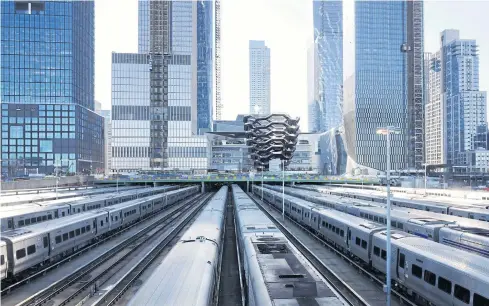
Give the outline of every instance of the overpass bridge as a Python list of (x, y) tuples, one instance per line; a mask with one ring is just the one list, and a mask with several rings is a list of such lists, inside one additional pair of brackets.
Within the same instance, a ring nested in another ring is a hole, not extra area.
[(253, 176), (246, 174), (219, 174), (197, 175), (142, 175), (134, 177), (124, 178), (113, 178), (99, 179), (95, 180), (95, 184), (114, 184), (118, 182), (120, 184), (154, 184), (177, 183), (226, 183), (249, 182), (280, 183), (284, 181), (289, 184), (294, 183), (339, 184), (353, 184), (380, 185), (381, 181), (377, 178), (367, 177), (363, 178), (359, 177), (351, 178), (336, 176), (332, 176), (308, 174), (286, 174), (283, 178), (282, 174), (264, 174), (262, 180), (262, 175), (258, 173)]

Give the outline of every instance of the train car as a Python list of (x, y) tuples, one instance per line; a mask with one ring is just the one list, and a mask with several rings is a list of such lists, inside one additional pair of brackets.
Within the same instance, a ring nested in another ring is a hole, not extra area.
[(147, 305), (192, 305), (201, 306), (214, 305), (214, 294), (219, 281), (220, 261), (224, 230), (224, 213), (228, 191), (228, 187), (224, 186), (218, 191), (207, 204), (187, 231), (183, 234), (181, 239), (172, 249), (160, 264), (138, 290), (129, 303), (134, 306)]
[(7, 278), (8, 263), (7, 256), (7, 245), (5, 241), (0, 241), (0, 280)]
[[(81, 248), (109, 232), (117, 229), (140, 218), (142, 213), (140, 209), (142, 202), (149, 210), (153, 207), (148, 205), (156, 198), (165, 198), (161, 193), (148, 199), (142, 198), (100, 209), (94, 210), (44, 222), (8, 231), (2, 233), (1, 240), (6, 242), (7, 248), (8, 276), (13, 276), (28, 269), (57, 259)], [(168, 192), (175, 202), (197, 193), (200, 189), (197, 185)]]
[[(390, 268), (392, 279), (395, 283), (396, 287), (418, 301), (434, 305), (457, 305), (488, 306), (489, 302), (487, 288), (489, 288), (489, 259), (484, 257), (416, 236), (394, 229), (391, 234), (391, 241), (393, 258)], [(382, 229), (370, 233), (371, 240), (356, 239), (355, 244), (363, 247), (351, 250), (353, 255), (368, 264), (362, 254), (365, 248), (370, 249), (369, 253), (370, 267), (374, 270), (385, 274), (387, 254), (386, 245), (386, 231)], [(344, 219), (339, 216), (329, 220), (335, 220), (336, 228), (341, 227), (338, 223), (346, 224), (356, 218), (340, 212), (335, 213), (344, 215)], [(332, 230), (322, 231), (322, 236), (331, 241), (339, 234)], [(324, 218), (323, 214), (329, 210), (324, 209), (318, 212), (318, 218)], [(453, 230), (449, 227), (440, 229), (440, 238), (444, 231)], [(302, 220), (300, 225), (307, 226), (307, 220)], [(340, 250), (340, 245), (334, 244)]]
[(91, 213), (75, 215), (69, 218), (60, 219), (29, 226), (2, 233), (1, 239), (6, 242), (8, 251), (9, 273), (13, 275), (48, 261), (84, 246), (97, 236), (98, 218), (103, 218), (104, 213)]
[[(489, 295), (487, 289), (489, 285), (489, 259), (444, 245), (437, 244), (429, 240), (423, 239), (395, 230), (391, 235), (391, 239), (393, 259), (390, 267), (392, 278), (397, 284), (399, 288), (416, 299), (436, 305), (451, 305), (460, 306), (465, 305), (482, 306), (489, 305)], [(377, 270), (385, 273), (386, 269), (386, 231), (374, 234), (374, 250), (372, 258), (372, 266)]]
[(0, 221), (2, 232), (34, 224), (68, 216), (87, 211), (99, 209), (140, 198), (163, 193), (167, 191), (177, 190), (177, 186), (163, 186), (161, 187), (149, 188), (133, 190), (127, 190), (119, 193), (94, 196), (95, 197), (81, 197), (67, 201), (63, 199), (49, 201), (45, 201), (34, 204), (26, 204), (15, 206), (1, 207), (0, 210), (1, 217)]
[[(421, 211), (413, 209), (400, 207), (391, 210), (391, 224), (395, 228), (420, 237), (451, 246), (476, 253), (483, 256), (488, 256), (489, 252), (489, 227), (485, 222), (448, 215), (443, 215), (431, 212)], [(350, 205), (342, 203), (343, 209), (338, 209), (352, 215), (383, 224), (386, 224), (386, 214), (385, 207), (364, 205)], [(281, 193), (265, 188), (264, 197), (272, 198), (276, 201), (281, 201)], [(336, 196), (330, 196), (330, 199), (320, 198), (310, 198), (314, 204), (319, 204), (324, 205), (325, 202), (334, 202)], [(254, 186), (254, 193), (261, 194), (261, 186)], [(297, 201), (297, 198), (288, 195), (286, 189), (286, 197), (293, 197), (286, 202), (292, 202)], [(326, 205), (329, 207), (337, 209), (339, 205)], [(442, 231), (444, 236), (440, 236)]]
[(342, 305), (342, 302), (335, 294), (303, 256), (275, 226), (254, 203), (237, 185), (233, 185), (233, 197), (235, 208), (236, 228), (241, 264), (243, 268), (246, 291), (247, 305), (258, 305), (262, 306), (275, 305)]
[(450, 215), (452, 215), (466, 218), (489, 222), (489, 209), (481, 208), (477, 208), (468, 206), (462, 207), (450, 207), (448, 210)]

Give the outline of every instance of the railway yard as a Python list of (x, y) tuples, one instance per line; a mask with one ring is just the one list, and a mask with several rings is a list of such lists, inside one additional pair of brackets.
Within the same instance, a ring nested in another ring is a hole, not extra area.
[(2, 193), (0, 200), (0, 248), (1, 302), (2, 306), (25, 305), (253, 305), (386, 305), (386, 274), (390, 273), (391, 298), (390, 305), (454, 305), (489, 306), (489, 200), (482, 198), (457, 198), (444, 195), (422, 195), (396, 190), (391, 199), (391, 261), (387, 266), (386, 228), (387, 224), (385, 192), (376, 187), (307, 185), (281, 186), (255, 184), (246, 189), (246, 184), (226, 184), (203, 191), (201, 185), (183, 185), (104, 187)]

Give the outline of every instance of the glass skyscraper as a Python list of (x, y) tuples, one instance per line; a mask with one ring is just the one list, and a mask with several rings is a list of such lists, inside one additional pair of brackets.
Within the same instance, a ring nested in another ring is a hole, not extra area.
[(310, 50), (311, 54), (309, 55), (311, 63), (307, 66), (314, 71), (314, 76), (312, 80), (312, 87), (308, 90), (312, 90), (314, 94), (309, 93), (309, 128), (310, 132), (315, 132), (326, 131), (332, 128), (337, 128), (342, 124), (343, 120), (342, 106), (343, 102), (343, 5), (342, 1), (313, 1), (314, 46)]
[(271, 102), (270, 59), (270, 49), (266, 46), (264, 41), (249, 41), (249, 83), (250, 101), (249, 110), (250, 114), (265, 115), (270, 115)]
[(2, 174), (11, 176), (24, 175), (30, 173), (52, 173), (56, 172), (77, 173), (102, 172), (104, 167), (103, 118), (94, 112), (94, 3), (89, 1), (34, 1), (1, 1), (1, 63), (2, 79), (1, 83), (2, 121)]
[(419, 1), (344, 1), (345, 32), (344, 47), (344, 86), (345, 130), (348, 140), (349, 152), (353, 149), (355, 162), (373, 169), (386, 170), (386, 136), (376, 135), (376, 130), (380, 127), (393, 126), (401, 128), (401, 135), (391, 135), (391, 169), (421, 168), (423, 160), (423, 117), (423, 3)]
[[(215, 7), (213, 2), (207, 1), (139, 1), (139, 37), (138, 46), (139, 54), (134, 54), (138, 59), (138, 64), (118, 61), (120, 54), (113, 54), (112, 102), (113, 108), (113, 168), (125, 170), (150, 169), (156, 170), (177, 169), (207, 169), (207, 138), (202, 134), (212, 129), (212, 121), (214, 94), (214, 80), (216, 68), (214, 63), (215, 51)], [(126, 118), (136, 118), (145, 122), (143, 126), (130, 121), (135, 119), (116, 118), (116, 106), (125, 104), (118, 92), (128, 90), (118, 85), (121, 81), (117, 71), (121, 69), (131, 78), (132, 72), (138, 71), (138, 75), (145, 74), (146, 82), (138, 83), (146, 88), (147, 96), (138, 96), (138, 102), (145, 111), (125, 107), (123, 113)], [(122, 159), (132, 159), (134, 163), (124, 163)], [(135, 129), (139, 130), (136, 137), (131, 136)], [(133, 154), (140, 154), (139, 148), (144, 148), (143, 156)], [(135, 111), (139, 114), (147, 114), (147, 117), (138, 117)], [(124, 54), (128, 59), (131, 54)]]

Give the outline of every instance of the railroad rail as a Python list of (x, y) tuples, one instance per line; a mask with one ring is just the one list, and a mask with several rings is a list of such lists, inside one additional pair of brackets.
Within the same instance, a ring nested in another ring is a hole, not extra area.
[[(332, 245), (309, 230), (286, 215), (286, 218), (295, 225), (307, 233), (317, 241), (345, 260), (351, 265), (358, 269), (362, 273), (369, 277), (369, 279), (376, 283), (384, 289), (385, 281), (381, 279), (347, 256), (339, 251)], [(250, 193), (249, 195), (265, 213), (284, 233), (293, 242), (297, 241), (300, 245), (304, 245), (295, 238), (291, 232), (285, 227), (273, 216), (269, 213), (267, 209), (262, 206), (261, 200), (256, 198), (256, 196)], [(416, 306), (417, 304), (413, 302), (392, 288), (391, 292), (391, 296), (397, 299), (398, 302), (403, 305)], [(306, 253), (310, 253), (315, 259), (312, 264), (316, 265), (315, 260), (319, 261), (319, 265), (323, 266), (333, 274), (337, 278), (339, 282), (345, 284), (345, 288), (348, 288), (353, 291), (356, 296), (359, 296), (350, 286), (341, 280), (341, 278), (323, 264), (305, 245), (304, 249)], [(269, 206), (281, 213), (277, 208), (272, 205)], [(300, 250), (302, 253), (302, 248), (298, 247)], [(366, 301), (364, 305), (369, 305)], [(322, 270), (318, 268), (318, 270), (322, 272)]]
[(112, 288), (107, 291), (96, 301), (91, 306), (114, 305), (119, 300), (130, 287), (170, 243), (183, 229), (200, 211), (207, 203), (213, 197), (214, 193), (211, 194), (205, 195), (203, 199), (199, 199), (196, 201), (201, 203), (194, 208), (192, 212), (188, 215), (177, 225), (167, 235), (142, 258), (138, 262), (137, 264), (130, 269), (127, 273), (122, 276)]
[[(156, 213), (145, 216), (138, 221), (130, 225), (120, 229), (113, 233), (99, 240), (76, 251), (76, 252), (65, 257), (61, 260), (56, 261), (31, 275), (23, 277), (22, 279), (17, 282), (10, 284), (5, 288), (0, 291), (1, 296), (7, 295), (22, 285), (30, 282), (38, 277), (45, 275), (48, 272), (59, 267), (59, 266), (72, 260), (76, 257), (81, 255), (89, 250), (106, 242), (115, 237), (119, 236), (123, 233), (143, 223), (152, 218), (156, 217), (170, 208), (181, 203), (175, 203), (166, 207), (162, 210)], [(190, 198), (194, 199), (195, 197)]]
[[(182, 212), (177, 209), (175, 209), (137, 232), (129, 238), (121, 242), (105, 252), (102, 255), (88, 263), (41, 291), (29, 297), (18, 304), (16, 306), (37, 305), (42, 305), (86, 276), (113, 256), (143, 237), (157, 226), (164, 223), (175, 216)], [(80, 288), (81, 290), (77, 291), (60, 304), (65, 305), (86, 288), (85, 285), (89, 286), (95, 282), (98, 278), (92, 282), (93, 278), (88, 282), (87, 282)], [(204, 195), (199, 195), (193, 197), (186, 201), (178, 203), (179, 207), (190, 206), (201, 198)], [(148, 218), (145, 218), (110, 236), (111, 237), (118, 235), (123, 231), (133, 227)], [(152, 216), (160, 216), (172, 206), (170, 206)], [(151, 238), (149, 235), (145, 240), (145, 241)], [(99, 241), (97, 244), (101, 243), (103, 241)]]

